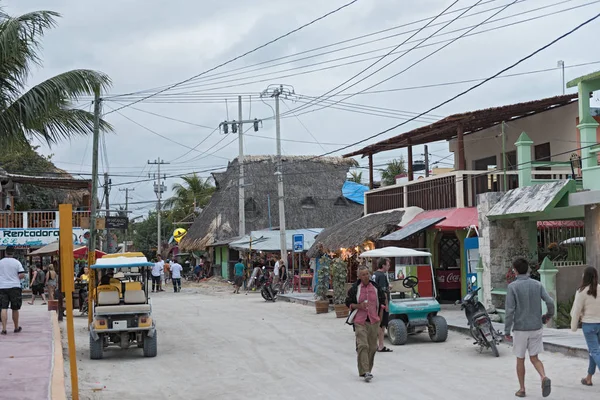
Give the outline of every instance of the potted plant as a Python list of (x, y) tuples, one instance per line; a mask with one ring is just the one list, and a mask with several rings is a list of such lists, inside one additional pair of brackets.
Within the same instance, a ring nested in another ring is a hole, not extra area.
[(320, 266), (318, 272), (318, 282), (316, 288), (316, 297), (315, 306), (317, 314), (322, 313), (327, 313), (329, 310), (329, 301), (327, 296), (329, 288), (330, 278), (330, 267), (331, 261), (329, 257), (323, 256), (320, 260)]
[(347, 276), (347, 263), (340, 258), (335, 258), (331, 264), (333, 291), (333, 302), (337, 318), (345, 318), (348, 316), (349, 310), (345, 304)]

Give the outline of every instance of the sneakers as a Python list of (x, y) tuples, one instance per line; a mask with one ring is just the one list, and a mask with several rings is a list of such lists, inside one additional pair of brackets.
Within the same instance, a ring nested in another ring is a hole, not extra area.
[(373, 376), (371, 373), (366, 373), (365, 372), (364, 377), (365, 382), (370, 382), (372, 380)]

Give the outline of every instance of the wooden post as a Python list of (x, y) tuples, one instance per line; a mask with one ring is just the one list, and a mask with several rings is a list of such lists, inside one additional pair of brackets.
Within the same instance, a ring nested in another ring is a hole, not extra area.
[(374, 182), (373, 163), (373, 155), (371, 154), (368, 155), (369, 167), (369, 188), (372, 189), (374, 188)]
[(463, 136), (464, 132), (463, 127), (462, 125), (458, 125), (457, 128), (457, 133), (458, 155), (458, 170), (466, 170), (465, 155), (464, 140)]
[(413, 167), (413, 158), (412, 145), (409, 144), (407, 148), (408, 155), (407, 168), (408, 174), (408, 178), (409, 182), (414, 180)]

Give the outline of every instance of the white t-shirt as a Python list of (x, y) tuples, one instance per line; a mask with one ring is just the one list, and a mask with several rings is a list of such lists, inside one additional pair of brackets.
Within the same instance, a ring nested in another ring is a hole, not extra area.
[(163, 274), (164, 268), (164, 261), (162, 260), (155, 263), (152, 269), (152, 275), (156, 277), (161, 275), (162, 272)]
[(278, 260), (275, 264), (274, 269), (274, 274), (275, 276), (279, 276), (280, 264), (280, 263)]
[(0, 262), (0, 289), (21, 288), (21, 281), (18, 274), (25, 272), (21, 262), (14, 258), (10, 257), (4, 257)]
[(172, 263), (171, 266), (172, 279), (180, 279), (181, 277), (181, 273), (183, 269), (181, 265), (178, 263)]

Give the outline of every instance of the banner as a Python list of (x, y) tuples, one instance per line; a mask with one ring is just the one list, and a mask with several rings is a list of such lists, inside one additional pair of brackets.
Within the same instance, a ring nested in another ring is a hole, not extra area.
[[(31, 247), (42, 247), (59, 240), (59, 229), (53, 228), (34, 228), (30, 229), (16, 228), (0, 228), (0, 246)], [(75, 228), (72, 230), (73, 234), (73, 245), (86, 245), (89, 238), (89, 231), (81, 228)]]

